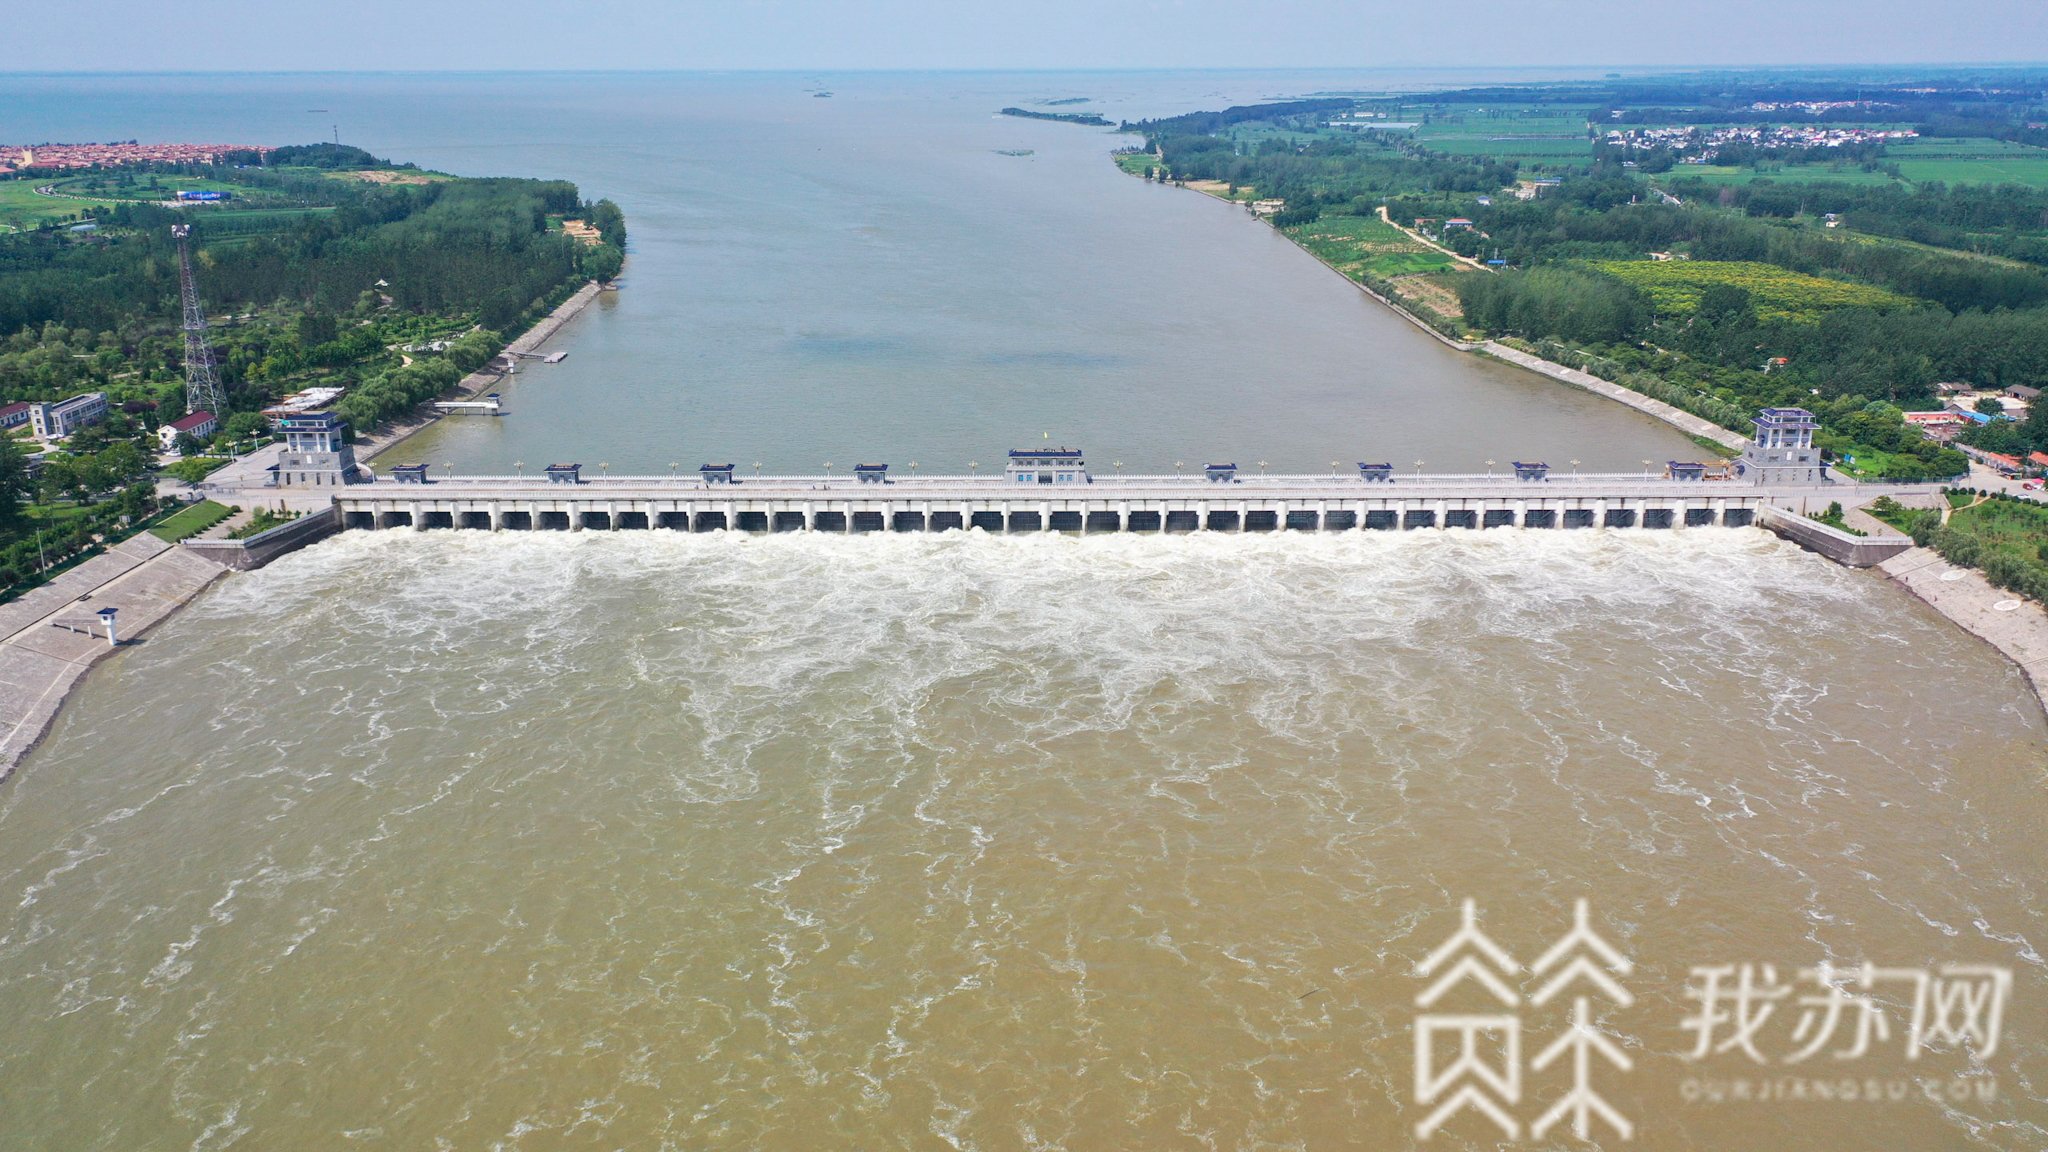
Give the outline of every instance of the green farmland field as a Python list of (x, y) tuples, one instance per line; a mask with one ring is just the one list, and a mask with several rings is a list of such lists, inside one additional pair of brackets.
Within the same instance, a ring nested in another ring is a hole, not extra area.
[(1328, 216), (1287, 230), (1290, 236), (1317, 257), (1354, 279), (1360, 273), (1385, 279), (1403, 275), (1442, 271), (1454, 265), (1452, 258), (1413, 240), (1399, 230), (1373, 217), (1349, 216)]
[(1901, 174), (1911, 182), (1942, 182), (1948, 184), (2018, 184), (2040, 189), (2048, 189), (2048, 153), (2037, 157), (2013, 156), (2008, 158), (1906, 159), (1898, 161)]
[(1911, 299), (1877, 288), (1806, 275), (1767, 264), (1736, 261), (1600, 261), (1592, 266), (1648, 293), (1657, 312), (1666, 316), (1685, 316), (1696, 310), (1703, 291), (1715, 285), (1733, 285), (1748, 290), (1760, 319), (1817, 320), (1821, 313), (1844, 307), (1894, 308), (1910, 306)]
[(1586, 161), (1591, 157), (1592, 143), (1584, 138), (1495, 138), (1483, 136), (1441, 137), (1417, 133), (1417, 142), (1426, 148), (1455, 155), (1481, 155), (1533, 159), (1553, 158), (1572, 161)]
[(1788, 164), (1767, 163), (1761, 170), (1714, 165), (1678, 165), (1668, 174), (1667, 179), (1694, 178), (1716, 183), (1745, 184), (1757, 179), (1785, 182), (1808, 182), (1831, 181), (1869, 185), (1894, 183), (1893, 178), (1883, 171), (1867, 172), (1856, 165)]

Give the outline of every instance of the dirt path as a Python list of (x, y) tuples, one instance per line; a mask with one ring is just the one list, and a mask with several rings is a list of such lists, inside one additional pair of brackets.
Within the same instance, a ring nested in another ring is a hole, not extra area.
[(1456, 261), (1482, 271), (1493, 271), (1475, 259), (1463, 256), (1431, 240), (1417, 232), (1392, 221), (1386, 205), (1380, 205), (1377, 210), (1381, 221), (1395, 228), (1414, 241), (1450, 257)]

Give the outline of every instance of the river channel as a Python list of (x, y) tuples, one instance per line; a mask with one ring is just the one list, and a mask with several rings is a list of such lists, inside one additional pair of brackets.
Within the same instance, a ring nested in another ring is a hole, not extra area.
[[(1470, 1107), (1421, 1145), (1415, 1034), (1451, 1013), (1494, 1017), (1482, 1059), (1515, 1021), (1517, 1082), (1491, 1094), (1531, 1147), (2034, 1150), (2048, 1140), (2048, 1029), (2042, 1005), (2048, 725), (2015, 669), (1876, 576), (1839, 569), (1755, 530), (1089, 536), (349, 533), (227, 582), (92, 675), (0, 798), (0, 1148), (1366, 1149), (1498, 1147), (1495, 1123)], [(570, 329), (566, 362), (520, 375), (511, 416), (446, 425), (429, 458), (475, 469), (561, 457), (663, 471), (670, 460), (980, 462), (1045, 434), (1145, 469), (1225, 454), (1303, 470), (1356, 459), (1573, 458), (1616, 469), (1689, 449), (1687, 441), (1620, 408), (1438, 348), (1254, 222), (1196, 194), (1116, 177), (1088, 129), (986, 119), (993, 106), (1072, 94), (1185, 107), (1297, 91), (1246, 78), (788, 78), (789, 100), (693, 104), (711, 80), (412, 81), (440, 98), (366, 92), (393, 120), (380, 148), (450, 169), (566, 175), (627, 205), (635, 240), (626, 286)], [(1585, 1078), (1634, 1135), (1601, 1116), (1525, 1135), (1574, 1086), (1572, 1059), (1542, 1061), (1582, 996), (1604, 1042)], [(1429, 1003), (1417, 966), (1458, 929), (1462, 901), (1513, 963)], [(1908, 1050), (1915, 999), (1949, 988), (2004, 1005), (1998, 1032)], [(1552, 998), (1543, 962), (1580, 902), (1613, 957)], [(1874, 984), (1831, 999), (1810, 969), (1869, 964)], [(327, 107), (293, 87), (273, 106)]]

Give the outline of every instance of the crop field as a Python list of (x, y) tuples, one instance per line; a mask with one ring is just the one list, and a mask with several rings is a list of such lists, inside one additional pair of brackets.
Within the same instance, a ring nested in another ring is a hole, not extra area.
[(1451, 258), (1413, 240), (1399, 230), (1373, 217), (1349, 216), (1328, 216), (1287, 230), (1289, 235), (1313, 254), (1351, 278), (1364, 274), (1388, 280), (1398, 276), (1442, 271), (1455, 265)]
[(1887, 162), (1896, 163), (1905, 179), (1915, 182), (2017, 184), (2048, 189), (2048, 149), (1989, 139), (1922, 138), (1887, 146)]
[(1460, 136), (1478, 137), (1529, 135), (1566, 135), (1584, 138), (1590, 108), (1518, 105), (1495, 108), (1446, 110), (1441, 112), (1429, 108), (1410, 106), (1403, 115), (1406, 120), (1427, 120), (1417, 126), (1420, 134), (1437, 137)]
[(1887, 146), (1887, 156), (1892, 159), (1928, 159), (2036, 157), (2048, 157), (2048, 150), (2008, 141), (1985, 138), (1951, 138), (1921, 137), (1916, 139), (1894, 142)]
[(1508, 157), (1519, 159), (1552, 159), (1583, 162), (1591, 158), (1592, 142), (1585, 138), (1549, 138), (1466, 136), (1440, 137), (1418, 133), (1416, 142), (1429, 149), (1461, 156), (1478, 155)]
[(1901, 173), (1907, 180), (1918, 183), (1939, 181), (1948, 184), (2017, 184), (2039, 189), (2048, 189), (2048, 152), (2033, 156), (2023, 156), (1943, 159), (1901, 159), (1898, 163)]
[(1805, 275), (1767, 264), (1750, 262), (1671, 261), (1601, 261), (1591, 265), (1647, 293), (1660, 316), (1686, 316), (1697, 310), (1701, 294), (1709, 287), (1728, 284), (1748, 290), (1761, 320), (1816, 321), (1821, 313), (1842, 307), (1896, 308), (1912, 306), (1913, 300), (1881, 289)]
[(1893, 178), (1883, 171), (1866, 172), (1857, 164), (1790, 164), (1766, 163), (1759, 169), (1714, 165), (1681, 165), (1674, 167), (1664, 179), (1695, 178), (1715, 183), (1745, 184), (1757, 179), (1785, 182), (1811, 182), (1830, 181), (1869, 185), (1894, 183)]

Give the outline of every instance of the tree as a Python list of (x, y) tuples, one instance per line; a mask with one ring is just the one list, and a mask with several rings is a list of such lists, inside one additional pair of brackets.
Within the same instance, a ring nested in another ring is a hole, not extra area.
[(589, 208), (587, 215), (589, 224), (598, 231), (602, 240), (605, 244), (622, 251), (626, 240), (625, 220), (622, 210), (613, 202), (608, 199), (601, 199)]
[(308, 349), (334, 341), (339, 333), (335, 315), (324, 312), (310, 311), (299, 315), (295, 324), (297, 341), (302, 349)]
[(478, 329), (467, 333), (448, 347), (446, 357), (459, 371), (465, 374), (476, 370), (491, 360), (500, 349), (501, 344), (494, 334), (484, 329)]
[(213, 465), (200, 459), (186, 459), (175, 462), (166, 469), (169, 474), (188, 483), (195, 484), (203, 480), (212, 469)]
[(608, 283), (616, 276), (622, 267), (623, 257), (620, 251), (608, 244), (601, 244), (587, 251), (583, 257), (583, 270), (590, 276), (601, 283)]
[(2000, 416), (2004, 414), (2004, 407), (1997, 398), (1988, 396), (1977, 399), (1973, 405), (1974, 411), (1980, 414), (1995, 416)]
[(11, 535), (22, 530), (25, 520), (22, 505), (32, 492), (25, 459), (17, 442), (10, 436), (0, 436), (0, 534)]
[(254, 438), (265, 434), (268, 425), (259, 413), (243, 412), (228, 416), (223, 425), (223, 432), (230, 441), (238, 441)]

